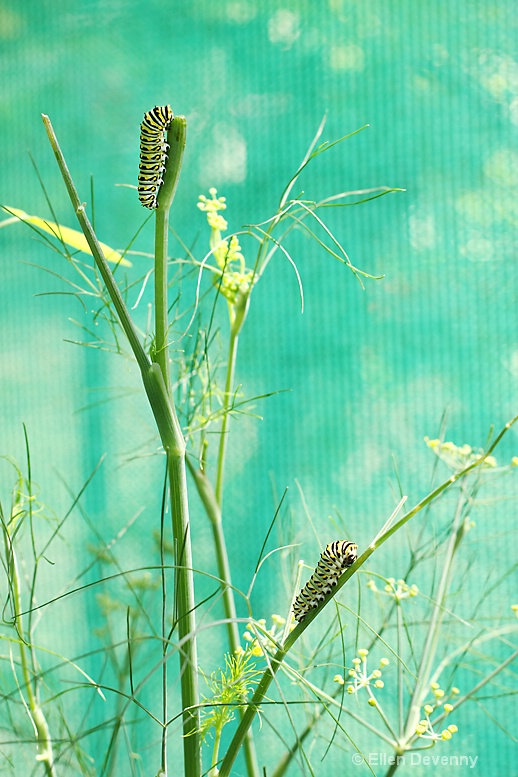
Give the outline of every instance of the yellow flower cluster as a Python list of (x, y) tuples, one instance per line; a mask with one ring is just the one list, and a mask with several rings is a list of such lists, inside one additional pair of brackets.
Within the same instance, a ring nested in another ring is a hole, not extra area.
[[(423, 709), (425, 716), (416, 727), (416, 734), (421, 738), (428, 739), (433, 742), (450, 740), (458, 730), (457, 725), (451, 724), (446, 728), (436, 732), (430, 717), (441, 708), (444, 713), (448, 714), (454, 709), (451, 703), (444, 703), (445, 692), (440, 687), (438, 683), (435, 682), (430, 685), (432, 693), (435, 698), (432, 704), (429, 703), (425, 704)], [(460, 692), (458, 688), (452, 687), (450, 693), (450, 697), (457, 696)]]
[(197, 207), (207, 214), (207, 221), (211, 230), (210, 243), (211, 250), (219, 269), (212, 268), (216, 274), (214, 278), (214, 283), (232, 306), (238, 305), (240, 300), (247, 297), (256, 278), (254, 272), (247, 268), (238, 238), (235, 234), (229, 238), (223, 238), (221, 233), (228, 228), (228, 223), (219, 211), (226, 209), (226, 197), (217, 197), (217, 191), (214, 187), (209, 190), (210, 198), (200, 194)]
[[(482, 449), (475, 449), (468, 445), (456, 446), (452, 441), (442, 442), (438, 439), (432, 439), (425, 437), (424, 439), (427, 446), (453, 470), (458, 471), (463, 469), (480, 459), (484, 453)], [(497, 462), (494, 456), (487, 456), (481, 466), (485, 468), (493, 468), (497, 467)], [(516, 466), (514, 458), (512, 464)], [(516, 463), (518, 463), (518, 457), (516, 457)]]
[[(377, 702), (372, 691), (373, 688), (379, 690), (384, 687), (384, 683), (382, 679), (382, 671), (389, 663), (388, 658), (380, 658), (379, 667), (369, 673), (367, 666), (367, 657), (369, 652), (365, 647), (357, 650), (358, 656), (352, 659), (352, 667), (348, 672), (349, 679), (347, 687), (347, 693), (352, 694), (356, 693), (363, 688), (367, 689), (369, 696), (368, 703), (372, 706), (377, 706)], [(333, 677), (335, 683), (344, 685), (345, 681), (342, 675), (338, 674)]]
[(374, 580), (370, 579), (367, 584), (370, 590), (374, 592), (390, 596), (394, 598), (398, 602), (404, 599), (418, 596), (419, 590), (416, 584), (409, 585), (402, 579), (396, 580), (393, 578), (388, 578), (383, 590), (378, 589)]
[[(266, 630), (266, 619), (260, 619), (254, 622), (250, 622), (247, 629), (242, 636), (247, 643), (246, 650), (253, 656), (259, 656), (263, 655), (265, 651), (271, 654), (276, 652), (278, 644), (282, 641), (286, 620), (277, 614), (272, 614), (271, 618), (272, 622), (271, 628)], [(296, 624), (293, 618), (289, 628), (290, 633), (295, 628)], [(246, 651), (241, 647), (236, 650), (237, 654), (242, 654)]]

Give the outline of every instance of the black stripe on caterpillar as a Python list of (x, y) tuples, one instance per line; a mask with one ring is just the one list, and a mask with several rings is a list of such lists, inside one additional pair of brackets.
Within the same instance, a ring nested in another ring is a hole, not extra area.
[(311, 609), (318, 607), (325, 597), (336, 585), (343, 571), (354, 563), (357, 557), (357, 545), (349, 541), (339, 540), (328, 544), (322, 554), (315, 570), (309, 580), (294, 601), (293, 608), (294, 617), (300, 623)]
[(150, 111), (145, 114), (141, 124), (140, 143), (140, 158), (138, 182), (138, 196), (142, 205), (150, 209), (156, 209), (158, 195), (163, 179), (163, 175), (169, 147), (165, 139), (165, 134), (174, 117), (170, 105), (156, 106)]

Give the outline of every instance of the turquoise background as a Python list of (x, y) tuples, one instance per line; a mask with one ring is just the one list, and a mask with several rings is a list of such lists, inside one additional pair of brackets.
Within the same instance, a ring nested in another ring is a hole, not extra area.
[[(27, 152), (31, 152), (60, 222), (76, 227), (39, 115), (50, 115), (82, 199), (90, 200), (90, 175), (94, 180), (98, 238), (117, 248), (126, 247), (146, 218), (134, 191), (115, 184), (136, 184), (139, 125), (145, 110), (167, 102), (188, 120), (188, 146), (171, 222), (183, 241), (204, 256), (208, 232), (195, 201), (213, 185), (227, 198), (230, 230), (271, 216), (283, 188), (299, 164), (324, 115), (328, 117), (322, 138), (331, 141), (369, 123), (370, 127), (316, 160), (300, 179), (306, 198), (317, 199), (339, 192), (388, 185), (406, 189), (368, 204), (327, 214), (328, 221), (356, 266), (385, 279), (359, 285), (349, 271), (299, 235), (288, 244), (304, 283), (306, 306), (302, 316), (294, 272), (279, 253), (256, 290), (240, 346), (237, 380), (246, 396), (290, 388), (256, 406), (264, 421), (246, 417), (233, 424), (226, 503), (235, 584), (246, 591), (279, 494), (289, 485), (289, 514), (283, 518), (282, 539), (304, 543), (299, 552), (311, 565), (336, 532), (328, 517), (339, 514), (360, 546), (367, 545), (397, 502), (394, 461), (410, 505), (427, 493), (434, 461), (422, 438), (436, 436), (447, 412), (447, 439), (483, 447), (492, 424), (498, 430), (518, 412), (518, 347), (516, 227), (518, 220), (518, 33), (514, 2), (379, 1), (279, 2), (37, 2), (20, 3), (2, 2), (0, 9), (0, 202), (51, 218)], [(23, 460), (23, 421), (30, 439), (34, 477), (44, 499), (61, 517), (103, 454), (105, 460), (80, 504), (107, 541), (140, 513), (117, 547), (127, 568), (159, 563), (149, 530), (158, 527), (163, 469), (151, 416), (139, 391), (139, 377), (132, 361), (69, 344), (82, 336), (70, 319), (90, 322), (72, 297), (33, 295), (65, 287), (32, 264), (64, 272), (64, 263), (21, 224), (0, 231), (3, 282), (0, 286), (1, 349), (0, 392), (1, 452)], [(482, 509), (472, 547), (473, 563), (486, 558), (477, 542), (489, 544), (501, 569), (512, 568), (516, 558), (515, 484), (511, 477)], [(513, 774), (511, 740), (474, 706), (464, 707), (458, 752), (479, 753), (477, 768), (454, 774)], [(85, 549), (93, 536), (78, 513), (67, 522), (67, 540), (42, 579), (41, 600), (52, 597), (91, 559)], [(59, 635), (61, 652), (78, 656), (98, 618), (95, 600), (78, 596), (69, 611), (62, 604), (40, 629)], [(256, 585), (253, 602), (256, 617), (287, 611), (288, 599), (274, 555)], [(214, 572), (209, 529), (193, 498), (193, 519), (199, 567)], [(497, 623), (505, 622), (516, 594), (516, 575), (510, 574), (489, 604)], [(404, 571), (405, 553), (394, 540), (379, 556), (377, 571), (397, 577)], [(314, 767), (321, 774), (350, 763), (350, 754), (339, 751)], [(276, 764), (264, 755), (283, 748), (266, 725), (260, 748), (269, 770)], [(507, 463), (518, 451), (514, 429), (496, 454)], [(302, 508), (295, 481), (299, 483), (321, 540), (318, 548)], [(152, 222), (146, 223), (132, 247), (152, 251)], [(474, 579), (464, 591), (471, 612), (482, 592)], [(149, 270), (149, 258), (134, 257), (135, 278)], [(511, 713), (505, 700), (490, 710), (502, 721)], [(2, 502), (8, 501), (11, 476), (2, 471)], [(202, 666), (209, 672), (212, 652), (201, 650)], [(92, 656), (86, 670), (95, 674), (100, 657)]]

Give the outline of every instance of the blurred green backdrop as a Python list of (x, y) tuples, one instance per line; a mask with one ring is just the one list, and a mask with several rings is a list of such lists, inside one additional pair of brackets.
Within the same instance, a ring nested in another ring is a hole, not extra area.
[[(427, 491), (432, 463), (422, 437), (437, 435), (446, 410), (448, 439), (482, 447), (492, 423), (499, 428), (518, 411), (518, 342), (516, 229), (518, 218), (518, 60), (516, 7), (512, 2), (393, 1), (195, 0), (113, 0), (4, 2), (0, 5), (0, 202), (46, 217), (51, 217), (28, 154), (30, 150), (61, 223), (76, 225), (39, 117), (43, 111), (51, 118), (83, 199), (90, 199), (90, 174), (95, 182), (96, 227), (101, 240), (123, 249), (146, 218), (133, 189), (115, 186), (137, 183), (139, 125), (145, 110), (166, 102), (188, 118), (188, 147), (171, 222), (186, 244), (206, 244), (207, 229), (195, 201), (213, 185), (227, 198), (230, 230), (268, 217), (326, 113), (324, 139), (333, 140), (367, 123), (371, 127), (317, 160), (302, 178), (305, 195), (312, 200), (342, 191), (388, 185), (407, 190), (330, 216), (330, 223), (356, 265), (385, 279), (367, 282), (364, 292), (347, 269), (315, 250), (315, 244), (301, 238), (292, 245), (306, 293), (306, 310), (301, 316), (296, 279), (279, 255), (255, 293), (241, 348), (237, 378), (247, 396), (290, 387), (257, 408), (265, 420), (244, 419), (230, 451), (227, 509), (232, 515), (231, 558), (240, 557), (235, 583), (246, 589), (275, 506), (270, 474), (279, 493), (289, 484), (297, 538), (308, 541), (300, 552), (312, 562), (318, 555), (293, 486), (298, 478), (324, 544), (335, 536), (327, 518), (337, 508), (361, 546), (367, 542), (394, 506), (393, 457), (397, 459), (403, 490), (413, 502)], [(69, 296), (33, 296), (63, 286), (30, 263), (59, 269), (54, 256), (22, 225), (0, 231), (3, 279), (0, 289), (1, 346), (1, 451), (23, 460), (22, 421), (28, 426), (35, 476), (46, 500), (60, 516), (70, 504), (63, 481), (76, 492), (104, 452), (108, 456), (83, 500), (84, 509), (109, 538), (146, 506), (125, 546), (128, 565), (156, 560), (148, 529), (157, 522), (162, 466), (155, 456), (143, 461), (139, 454), (156, 449), (152, 418), (138, 390), (140, 378), (131, 363), (68, 343), (80, 336), (71, 319), (82, 318), (79, 306)], [(509, 741), (495, 726), (472, 733), (480, 754), (478, 773), (511, 773)], [(256, 588), (258, 612), (285, 611), (286, 596), (272, 565)], [(516, 519), (513, 501), (491, 513), (480, 531), (495, 539)], [(49, 575), (49, 596), (71, 577), (80, 559), (66, 557)], [(82, 649), (81, 628), (72, 634), (65, 616), (61, 628), (72, 652)], [(153, 236), (151, 222), (141, 232), (132, 248), (150, 252)], [(514, 563), (517, 545), (507, 541), (497, 550), (503, 566)], [(380, 560), (397, 577), (398, 550), (395, 542)], [(518, 451), (514, 430), (498, 453), (508, 459)], [(208, 527), (195, 510), (195, 534), (202, 544)], [(517, 581), (510, 576), (501, 609), (506, 613)], [(76, 539), (88, 533), (79, 519), (71, 528)], [(139, 276), (148, 270), (149, 259), (135, 258)], [(77, 615), (87, 632), (94, 611)]]

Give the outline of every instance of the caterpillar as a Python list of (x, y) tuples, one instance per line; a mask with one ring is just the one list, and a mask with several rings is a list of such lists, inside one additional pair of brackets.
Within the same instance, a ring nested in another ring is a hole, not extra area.
[(140, 141), (140, 158), (138, 182), (138, 196), (142, 205), (150, 209), (158, 208), (157, 199), (163, 179), (163, 175), (169, 147), (165, 139), (165, 133), (169, 127), (174, 117), (170, 105), (156, 106), (150, 111), (145, 114), (141, 124)]
[(325, 597), (336, 585), (343, 571), (354, 563), (357, 557), (357, 545), (349, 541), (339, 540), (328, 544), (322, 554), (315, 570), (306, 584), (296, 598), (293, 605), (293, 612), (296, 619), (300, 624), (311, 609), (318, 607)]

